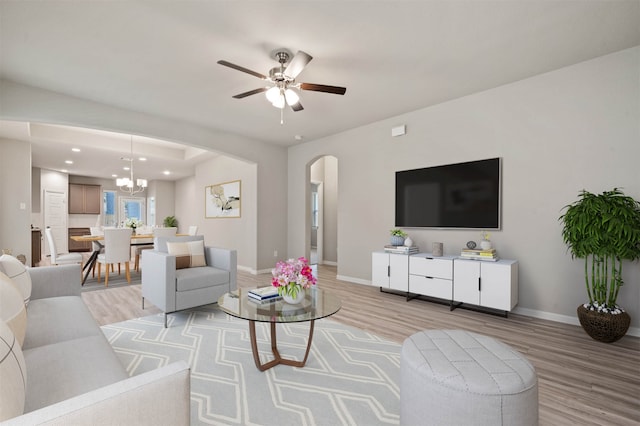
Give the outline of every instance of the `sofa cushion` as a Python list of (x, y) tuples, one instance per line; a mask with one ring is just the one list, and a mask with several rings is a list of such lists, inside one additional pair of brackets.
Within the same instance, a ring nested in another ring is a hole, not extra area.
[(25, 339), (25, 335), (27, 327), (27, 315), (22, 295), (11, 279), (0, 271), (0, 320), (5, 321), (8, 326), (12, 331), (21, 346), (23, 345)]
[(211, 267), (200, 267), (178, 270), (176, 272), (176, 289), (178, 292), (182, 291), (186, 291), (215, 286), (229, 283), (229, 271)]
[(88, 336), (101, 335), (101, 331), (81, 298), (77, 296), (65, 296), (32, 300), (27, 309), (28, 317), (28, 322), (26, 338), (23, 346), (24, 350), (31, 348)]
[(24, 412), (26, 389), (26, 369), (25, 362), (22, 351), (13, 333), (7, 324), (0, 320), (0, 421), (6, 420), (20, 415)]
[(25, 404), (25, 412), (29, 412), (127, 378), (128, 374), (103, 334), (80, 338), (24, 350), (24, 356), (27, 369), (27, 392)]
[(201, 239), (200, 241), (174, 242), (167, 242), (167, 249), (169, 254), (176, 256), (176, 269), (180, 269), (206, 266), (204, 251), (204, 243)]
[(23, 297), (25, 305), (28, 304), (31, 296), (32, 286), (31, 278), (24, 264), (11, 255), (3, 254), (0, 258), (0, 271), (5, 273), (10, 278), (11, 278)]

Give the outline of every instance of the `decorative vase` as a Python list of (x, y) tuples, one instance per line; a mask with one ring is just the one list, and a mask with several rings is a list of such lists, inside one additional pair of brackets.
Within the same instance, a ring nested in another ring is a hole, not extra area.
[(409, 237), (407, 237), (404, 241), (404, 246), (411, 247), (413, 246), (413, 240)]
[(485, 250), (489, 250), (492, 248), (492, 244), (491, 241), (486, 240), (482, 240), (480, 243), (480, 245), (481, 249)]
[(404, 237), (392, 235), (390, 240), (390, 244), (394, 246), (402, 246), (404, 243), (405, 239)]
[(617, 341), (625, 335), (630, 325), (630, 316), (625, 312), (618, 314), (613, 314), (594, 311), (589, 310), (582, 305), (577, 308), (577, 314), (581, 325), (587, 334), (595, 340), (606, 343), (611, 343)]
[(285, 302), (289, 304), (298, 304), (304, 301), (305, 297), (305, 291), (303, 288), (299, 288), (296, 297), (294, 298), (290, 295), (286, 293), (282, 293), (282, 297)]

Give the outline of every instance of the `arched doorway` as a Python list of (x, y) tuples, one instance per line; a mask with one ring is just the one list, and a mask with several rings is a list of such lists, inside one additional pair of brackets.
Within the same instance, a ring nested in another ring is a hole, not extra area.
[(337, 265), (337, 233), (338, 229), (337, 218), (338, 186), (338, 161), (336, 157), (328, 155), (318, 158), (309, 165), (309, 179), (307, 186), (309, 209), (310, 214), (307, 220), (308, 245), (306, 251), (312, 264), (318, 264)]

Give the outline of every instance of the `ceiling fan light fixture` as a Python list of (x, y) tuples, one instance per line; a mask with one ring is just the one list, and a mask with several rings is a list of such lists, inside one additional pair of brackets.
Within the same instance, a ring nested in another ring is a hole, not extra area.
[(266, 98), (273, 104), (277, 101), (280, 95), (280, 90), (277, 86), (273, 86), (268, 90), (265, 93)]
[(299, 101), (299, 97), (297, 93), (293, 90), (289, 88), (285, 90), (285, 96), (287, 104), (291, 106), (297, 104)]
[(285, 97), (283, 93), (281, 92), (273, 103), (271, 104), (275, 107), (281, 109), (283, 109), (285, 105)]

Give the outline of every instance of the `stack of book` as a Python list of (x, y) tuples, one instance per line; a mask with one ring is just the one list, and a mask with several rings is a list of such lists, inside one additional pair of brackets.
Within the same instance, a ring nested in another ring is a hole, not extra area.
[(272, 286), (266, 286), (268, 287), (263, 287), (252, 289), (248, 291), (248, 296), (249, 300), (258, 303), (268, 303), (276, 301), (282, 298), (278, 293), (277, 288)]
[(414, 254), (419, 252), (419, 250), (417, 246), (403, 246), (385, 245), (384, 248), (385, 251), (390, 253), (409, 254)]
[(490, 249), (486, 250), (480, 249), (463, 249), (461, 253), (461, 257), (466, 259), (470, 259), (488, 261), (497, 261), (498, 257), (495, 249)]

